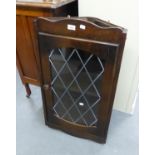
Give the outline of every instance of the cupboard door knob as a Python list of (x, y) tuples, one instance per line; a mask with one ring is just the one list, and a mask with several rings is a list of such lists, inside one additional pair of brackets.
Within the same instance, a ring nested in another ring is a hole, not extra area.
[(45, 90), (50, 90), (51, 88), (51, 84), (44, 84), (43, 87)]

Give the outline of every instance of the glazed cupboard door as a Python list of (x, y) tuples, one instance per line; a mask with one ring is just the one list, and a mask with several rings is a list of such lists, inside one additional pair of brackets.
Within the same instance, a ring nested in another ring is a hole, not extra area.
[[(60, 26), (67, 28), (69, 35), (47, 33), (47, 31), (40, 31), (40, 26), (43, 26), (42, 28), (46, 28), (50, 29), (50, 27), (38, 24), (37, 31), (38, 29), (38, 38), (40, 61), (40, 66), (42, 82), (42, 94), (44, 107), (44, 111), (46, 124), (52, 127), (57, 128), (76, 136), (87, 138), (100, 142), (105, 142), (112, 106), (111, 102), (114, 95), (113, 95), (115, 88), (113, 88), (114, 81), (114, 77), (116, 72), (116, 67), (115, 63), (117, 59), (116, 55), (118, 48), (118, 44), (110, 43), (94, 40), (83, 38), (72, 37), (72, 33), (74, 33), (74, 29), (75, 23), (69, 24), (70, 28), (60, 20), (63, 24)], [(41, 21), (40, 24), (44, 24), (44, 20), (46, 22), (48, 21), (44, 19), (39, 19)], [(78, 23), (80, 21), (74, 20)]]

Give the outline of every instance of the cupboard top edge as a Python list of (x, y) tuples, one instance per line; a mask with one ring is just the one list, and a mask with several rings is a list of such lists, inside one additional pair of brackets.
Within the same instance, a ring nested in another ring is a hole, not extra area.
[(55, 9), (65, 5), (73, 2), (77, 0), (16, 0), (16, 6), (19, 7), (30, 7), (45, 8), (50, 8)]

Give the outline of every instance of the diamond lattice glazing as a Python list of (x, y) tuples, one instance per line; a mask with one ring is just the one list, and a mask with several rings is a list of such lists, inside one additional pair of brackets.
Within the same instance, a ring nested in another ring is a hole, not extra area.
[(58, 48), (52, 50), (49, 56), (49, 60), (51, 65), (52, 71), (52, 77), (51, 88), (53, 93), (54, 99), (54, 105), (53, 109), (57, 117), (70, 121), (74, 123), (82, 124), (86, 126), (91, 126), (95, 125), (97, 121), (96, 110), (98, 105), (101, 98), (99, 87), (102, 77), (104, 70), (103, 64), (101, 59), (93, 54), (85, 53), (83, 51), (76, 49), (68, 49), (70, 50)]

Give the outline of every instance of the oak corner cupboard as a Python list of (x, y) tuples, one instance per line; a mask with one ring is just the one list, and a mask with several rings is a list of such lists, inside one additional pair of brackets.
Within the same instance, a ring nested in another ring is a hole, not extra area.
[(28, 97), (30, 96), (31, 92), (29, 85), (30, 84), (40, 86), (40, 82), (38, 69), (38, 65), (39, 63), (37, 53), (38, 55), (36, 44), (36, 38), (33, 25), (33, 21), (38, 17), (40, 16), (44, 17), (63, 16), (71, 15), (72, 16), (77, 16), (78, 14), (78, 1), (76, 0), (16, 0), (16, 58), (17, 66), (22, 82), (26, 88), (27, 96)]
[(45, 121), (48, 126), (62, 130), (72, 135), (90, 139), (100, 143), (105, 143), (106, 141), (107, 133), (110, 120), (112, 108), (115, 94), (117, 81), (126, 37), (126, 30), (123, 28), (101, 20), (96, 18), (88, 17), (78, 17), (62, 18), (56, 17), (54, 18), (39, 18), (35, 23), (38, 40), (40, 66), (41, 84), (42, 96), (43, 100)]

